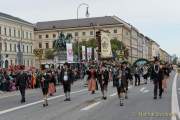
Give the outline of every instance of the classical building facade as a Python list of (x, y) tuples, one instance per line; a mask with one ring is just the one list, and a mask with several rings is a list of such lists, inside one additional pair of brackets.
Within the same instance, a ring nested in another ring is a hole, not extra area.
[(148, 48), (149, 44), (149, 38), (148, 40), (146, 36), (144, 36), (143, 39), (143, 57), (144, 59), (148, 59), (148, 54), (149, 48), (148, 50), (149, 46)]
[[(127, 23), (123, 21), (115, 16), (107, 16), (103, 17), (98, 17), (92, 18), (78, 19), (66, 20), (54, 21), (42, 22), (38, 22), (36, 25), (35, 32), (36, 48), (49, 49), (51, 49), (53, 46), (53, 41), (58, 38), (59, 33), (62, 32), (66, 35), (69, 34), (71, 34), (73, 38), (73, 41), (71, 42), (82, 41), (87, 41), (96, 37), (95, 33), (100, 29), (107, 30), (111, 33), (110, 34), (111, 39), (116, 39), (120, 41), (123, 41), (126, 46), (129, 50), (130, 56), (131, 56), (131, 26)], [(129, 61), (131, 61), (131, 57), (130, 57)]]
[[(34, 36), (34, 25), (28, 22), (16, 17), (2, 13), (0, 11), (0, 45), (1, 67), (8, 67), (9, 65), (22, 64), (22, 63), (26, 66), (33, 66), (35, 61), (34, 60), (33, 50)], [(17, 55), (19, 51), (20, 48), (22, 53), (21, 57)], [(21, 59), (21, 63), (19, 63), (19, 59)], [(22, 58), (19, 58), (20, 57)]]
[(129, 62), (133, 63), (134, 62), (138, 59), (140, 58), (144, 58), (152, 61), (155, 56), (159, 56), (160, 52), (159, 51), (160, 46), (154, 41), (144, 35), (138, 31), (138, 29), (126, 22), (115, 16), (106, 16), (104, 17), (96, 17), (92, 18), (76, 19), (62, 20), (54, 21), (40, 22), (36, 23), (35, 34), (35, 39), (36, 41), (35, 48), (50, 49), (53, 47), (53, 41), (58, 38), (59, 33), (62, 32), (66, 35), (67, 34), (71, 34), (73, 37), (73, 42), (80, 41), (86, 41), (90, 39), (92, 39), (96, 37), (95, 33), (100, 29), (107, 30), (111, 33), (110, 35), (111, 39), (115, 38), (124, 43), (129, 50)]
[[(144, 35), (138, 31), (138, 29), (126, 22), (115, 16), (109, 16), (89, 18), (79, 19), (59, 20), (55, 21), (39, 22), (34, 25), (33, 24), (16, 17), (2, 13), (0, 13), (0, 66), (7, 67), (8, 65), (23, 64), (26, 66), (38, 66), (34, 56), (33, 51), (36, 48), (40, 48), (44, 50), (51, 49), (53, 46), (53, 41), (57, 39), (62, 31), (66, 35), (71, 34), (73, 38), (72, 42), (81, 41), (87, 41), (90, 39), (96, 39), (96, 33), (99, 29), (108, 30), (110, 33), (110, 39), (116, 39), (123, 42), (129, 50), (129, 57), (128, 61), (131, 63), (135, 62), (138, 58), (144, 58), (152, 61), (154, 56), (160, 56), (160, 46), (154, 41)], [(169, 54), (163, 54), (163, 59), (170, 59)], [(19, 54), (21, 50), (21, 57)]]

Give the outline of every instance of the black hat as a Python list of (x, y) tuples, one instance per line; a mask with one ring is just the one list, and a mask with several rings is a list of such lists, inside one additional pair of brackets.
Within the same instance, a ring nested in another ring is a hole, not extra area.
[(64, 63), (65, 66), (69, 67), (69, 63), (65, 62), (67, 63)]
[(158, 57), (154, 57), (154, 62), (159, 62), (159, 58)]

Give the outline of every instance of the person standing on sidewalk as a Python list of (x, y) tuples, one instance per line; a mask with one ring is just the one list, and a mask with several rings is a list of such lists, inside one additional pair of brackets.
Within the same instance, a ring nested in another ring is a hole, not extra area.
[(19, 88), (21, 94), (22, 100), (21, 98), (21, 103), (25, 103), (26, 101), (25, 96), (25, 92), (27, 85), (27, 81), (28, 77), (24, 70), (24, 68), (25, 67), (21, 66), (21, 69), (17, 76), (16, 86)]
[(61, 71), (61, 78), (64, 90), (64, 92), (66, 99), (63, 101), (71, 101), (70, 96), (71, 88), (71, 84), (73, 83), (72, 76), (73, 76), (72, 73), (73, 75), (71, 68), (70, 70), (70, 66), (67, 62), (66, 64), (65, 62), (64, 67)]

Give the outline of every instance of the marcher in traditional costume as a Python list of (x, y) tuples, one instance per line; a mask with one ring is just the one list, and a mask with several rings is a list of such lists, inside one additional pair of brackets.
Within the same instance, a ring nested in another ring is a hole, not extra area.
[(125, 68), (122, 67), (124, 66), (119, 66), (118, 70), (116, 74), (116, 84), (118, 96), (120, 100), (120, 106), (123, 106), (124, 105), (124, 101), (126, 90), (125, 85), (126, 87), (126, 79)]
[(156, 57), (154, 63), (152, 70), (152, 77), (154, 84), (154, 99), (157, 99), (157, 93), (159, 88), (159, 97), (161, 100), (163, 90), (162, 87), (162, 81), (164, 78), (163, 79), (164, 75), (163, 71), (162, 66), (161, 67), (159, 61)]
[(89, 71), (88, 72), (88, 90), (92, 92), (92, 94), (94, 94), (97, 86), (96, 85), (96, 70), (91, 66)]
[(51, 72), (50, 80), (49, 85), (49, 95), (52, 96), (53, 96), (56, 91), (55, 84), (56, 86), (56, 82), (55, 73), (53, 72)]
[(48, 97), (48, 91), (50, 79), (50, 73), (49, 72), (45, 72), (43, 76), (42, 75), (41, 86), (43, 94), (44, 104), (43, 102), (43, 107), (49, 106), (48, 105), (48, 99), (47, 101)]
[(17, 76), (16, 85), (19, 89), (21, 94), (21, 103), (27, 102), (26, 101), (25, 96), (25, 92), (27, 85), (27, 81), (28, 77), (27, 79), (27, 74), (25, 73), (24, 68), (25, 67), (21, 66), (21, 69)]
[(73, 77), (72, 73), (73, 74), (71, 69), (70, 68), (69, 64), (67, 62), (66, 64), (65, 62), (64, 67), (61, 71), (61, 80), (63, 81), (61, 81), (63, 85), (64, 91), (64, 92), (66, 99), (63, 101), (71, 101), (70, 96), (71, 89), (71, 85), (73, 82), (72, 75)]

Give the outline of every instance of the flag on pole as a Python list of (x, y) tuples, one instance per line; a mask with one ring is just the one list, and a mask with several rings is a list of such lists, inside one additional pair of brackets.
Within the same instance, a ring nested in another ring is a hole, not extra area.
[(82, 46), (82, 59), (85, 60), (86, 58), (86, 53), (85, 46)]
[(67, 57), (67, 62), (73, 62), (73, 54), (72, 43), (66, 43), (66, 47)]

